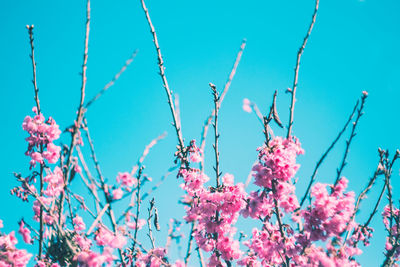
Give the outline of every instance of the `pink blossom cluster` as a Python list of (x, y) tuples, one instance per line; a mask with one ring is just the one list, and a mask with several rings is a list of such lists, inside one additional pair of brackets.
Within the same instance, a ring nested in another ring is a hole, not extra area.
[(259, 163), (254, 166), (253, 170), (255, 173), (255, 184), (261, 187), (272, 189), (273, 185), (272, 181), (276, 180), (280, 182), (286, 182), (293, 178), (300, 165), (296, 163), (296, 156), (304, 153), (298, 140), (285, 139), (278, 136), (273, 139), (265, 146), (258, 148), (259, 154)]
[(202, 153), (201, 149), (196, 146), (195, 140), (192, 140), (189, 147), (189, 156), (191, 161), (195, 163), (200, 162), (202, 160), (202, 156), (203, 152)]
[[(295, 194), (295, 187), (292, 180), (299, 167), (296, 161), (297, 156), (304, 153), (297, 139), (284, 139), (281, 137), (275, 137), (264, 146), (259, 148), (258, 163), (253, 166), (253, 176), (255, 179), (254, 184), (261, 188), (250, 193), (246, 200), (246, 207), (240, 212), (245, 218), (250, 217), (254, 219), (261, 220), (263, 224), (261, 230), (254, 228), (250, 239), (242, 243), (249, 248), (244, 257), (239, 260), (238, 265), (249, 266), (270, 266), (286, 264), (288, 260), (296, 257), (299, 251), (295, 234), (291, 226), (288, 224), (283, 225), (282, 221), (285, 213), (291, 213), (299, 207), (299, 203)], [(274, 220), (274, 215), (280, 218)]]
[(127, 172), (122, 172), (124, 173), (118, 173), (117, 177), (116, 179), (119, 184), (117, 187), (113, 187), (110, 197), (114, 200), (118, 200), (122, 198), (124, 194), (124, 190), (126, 192), (131, 192), (133, 188), (135, 188), (136, 187), (138, 182), (137, 179)]
[(339, 236), (346, 228), (354, 211), (354, 192), (343, 193), (346, 188), (347, 188), (348, 180), (343, 177), (338, 181), (337, 185), (331, 188), (331, 192), (328, 192), (326, 184), (318, 183), (314, 185), (311, 191), (311, 195), (314, 199), (313, 205), (307, 209), (302, 211), (301, 213), (304, 220), (304, 230), (310, 236), (307, 236), (307, 240), (312, 241), (316, 241), (320, 240), (324, 241), (328, 238), (334, 236)]
[(40, 197), (38, 197), (38, 199), (33, 202), (33, 206), (32, 208), (34, 212), (34, 220), (38, 221), (39, 223), (40, 219), (40, 209), (42, 205), (43, 207), (43, 219), (44, 223), (48, 225), (52, 225), (54, 222), (54, 220), (58, 220), (58, 212), (55, 212), (59, 209), (54, 205), (53, 204), (54, 202), (54, 198), (48, 198), (44, 196)]
[[(361, 254), (362, 252), (357, 246), (358, 242), (370, 237), (372, 230), (368, 229), (369, 234), (357, 227), (348, 241), (342, 239), (342, 234), (354, 227), (356, 224), (351, 222), (351, 218), (354, 213), (354, 192), (345, 192), (348, 182), (346, 178), (342, 177), (335, 186), (328, 186), (332, 189), (328, 193), (327, 184), (318, 183), (311, 188), (311, 195), (314, 199), (313, 203), (308, 207), (300, 212), (303, 222), (304, 230), (300, 233), (295, 235), (298, 248), (301, 253), (293, 258), (297, 264), (304, 264), (308, 266), (360, 266), (355, 260), (354, 256)], [(316, 241), (325, 241), (326, 248), (320, 247), (316, 245)]]
[(119, 232), (115, 234), (113, 233), (109, 230), (103, 227), (99, 227), (95, 234), (95, 239), (96, 243), (98, 246), (107, 247), (114, 248), (112, 249), (118, 248), (120, 249), (124, 247), (127, 242), (126, 237)]
[(37, 109), (33, 107), (33, 112), (37, 113), (33, 118), (29, 116), (26, 116), (22, 125), (23, 130), (25, 130), (30, 135), (25, 139), (28, 143), (28, 148), (25, 154), (31, 157), (30, 164), (32, 169), (37, 163), (44, 164), (44, 158), (50, 163), (54, 163), (58, 160), (61, 148), (57, 146), (52, 142), (59, 138), (61, 132), (58, 126), (54, 120), (50, 117), (46, 120), (42, 113), (38, 114)]
[(49, 174), (44, 177), (44, 182), (48, 183), (47, 184), (47, 188), (44, 192), (44, 194), (50, 198), (57, 197), (61, 194), (60, 193), (64, 190), (64, 184), (63, 173), (61, 169), (57, 166), (56, 165), (53, 172), (49, 172)]
[(147, 222), (143, 219), (138, 219), (136, 224), (136, 216), (129, 211), (128, 211), (125, 216), (125, 225), (129, 228), (133, 230), (134, 230), (137, 228), (139, 231), (146, 223)]
[(368, 246), (370, 243), (370, 239), (372, 236), (374, 229), (370, 227), (362, 225), (357, 225), (354, 230), (353, 233), (347, 242), (348, 242), (349, 245), (355, 247), (357, 246), (358, 242), (362, 242), (364, 246)]
[[(354, 210), (354, 192), (344, 193), (348, 183), (347, 178), (341, 178), (335, 186), (328, 192), (326, 184), (318, 183), (311, 188), (312, 205), (303, 210), (298, 210), (299, 206), (292, 180), (299, 167), (296, 161), (296, 156), (304, 153), (297, 139), (292, 140), (275, 137), (266, 146), (259, 148), (259, 162), (253, 167), (255, 182), (262, 190), (252, 191), (246, 201), (246, 207), (240, 212), (243, 216), (261, 220), (263, 224), (261, 230), (254, 228), (250, 239), (244, 242), (248, 249), (247, 253), (237, 264), (247, 266), (270, 266), (286, 264), (295, 264), (292, 266), (359, 266), (353, 257), (362, 252), (354, 244), (359, 241), (367, 240), (371, 234), (372, 230), (362, 231), (363, 235), (352, 235), (347, 242), (343, 241), (341, 235), (356, 224), (350, 223)], [(283, 222), (285, 214), (291, 214), (292, 224), (297, 223), (299, 231), (295, 231), (292, 225)], [(316, 241), (326, 241), (326, 248), (316, 246)], [(336, 242), (345, 242), (340, 246), (336, 248)]]
[[(167, 263), (168, 265), (167, 252), (165, 248), (155, 248), (149, 251), (146, 251), (146, 253), (138, 252), (134, 266), (137, 267), (155, 267), (166, 266)], [(177, 260), (174, 264), (170, 264), (169, 266), (174, 267), (187, 267), (183, 261), (179, 260)]]
[(21, 235), (22, 236), (25, 243), (29, 244), (33, 243), (33, 241), (31, 237), (31, 232), (27, 227), (26, 229), (25, 224), (23, 220), (22, 219), (19, 223), (19, 231), (18, 231)]
[(79, 264), (79, 266), (86, 267), (101, 267), (105, 265), (103, 264), (107, 264), (107, 266), (111, 266), (112, 262), (113, 262), (115, 257), (110, 253), (108, 248), (104, 248), (106, 249), (102, 253), (98, 253), (90, 250), (84, 251), (79, 252), (75, 259)]
[[(91, 249), (92, 241), (83, 234), (76, 235), (74, 238), (75, 243), (79, 246), (80, 252), (75, 256), (75, 260), (81, 265), (78, 266), (94, 267), (98, 267), (106, 265), (109, 266), (116, 260), (116, 256), (113, 255), (114, 249), (122, 249), (126, 245), (127, 241), (125, 236), (121, 233), (119, 231), (115, 234), (106, 228), (102, 226), (100, 226), (95, 233), (94, 239), (96, 243), (96, 245), (101, 247), (101, 253), (96, 252)], [(78, 232), (84, 230), (85, 226), (84, 223), (80, 217), (77, 217), (74, 219), (75, 229)]]
[[(254, 266), (271, 266), (284, 264), (286, 259), (284, 258), (292, 258), (297, 254), (298, 250), (295, 243), (295, 239), (292, 230), (288, 225), (285, 232), (281, 232), (278, 222), (272, 223), (264, 221), (262, 230), (254, 228), (252, 232), (252, 236), (250, 240), (243, 242), (250, 249), (246, 256), (237, 263), (247, 266), (250, 260)], [(259, 262), (255, 256), (256, 255), (260, 260)]]
[(149, 266), (154, 267), (158, 267), (162, 265), (164, 260), (166, 260), (165, 255), (166, 257), (166, 250), (163, 248), (155, 248), (146, 253), (139, 253), (137, 256), (135, 266), (138, 267), (145, 267)]
[(400, 261), (400, 210), (392, 205), (385, 205), (384, 211), (382, 213), (383, 220), (385, 227), (389, 234), (387, 238), (385, 248), (386, 250), (385, 255), (392, 255), (393, 261), (395, 262)]
[[(15, 245), (19, 242), (16, 238), (13, 230), (12, 232), (8, 234), (0, 233), (0, 267), (23, 267), (27, 265), (29, 261), (33, 254), (30, 254), (25, 250), (16, 249)], [(4, 225), (0, 219), (0, 229)]]
[[(221, 266), (221, 260), (230, 261), (239, 259), (242, 254), (239, 241), (234, 239), (237, 229), (233, 226), (236, 222), (239, 216), (240, 212), (245, 206), (245, 199), (246, 195), (243, 184), (234, 185), (234, 177), (230, 174), (226, 174), (222, 177), (223, 185), (217, 188), (205, 188), (204, 185), (210, 178), (198, 169), (192, 168), (181, 168), (178, 175), (186, 182), (181, 187), (188, 193), (184, 198), (186, 203), (190, 205), (187, 209), (185, 220), (188, 222), (198, 222), (197, 226), (194, 232), (194, 237), (199, 247), (203, 250), (209, 252), (213, 252), (209, 260), (208, 266)], [(189, 157), (193, 162), (197, 162), (201, 161), (200, 155), (196, 155), (201, 153), (197, 148), (193, 140), (189, 149), (190, 156)]]

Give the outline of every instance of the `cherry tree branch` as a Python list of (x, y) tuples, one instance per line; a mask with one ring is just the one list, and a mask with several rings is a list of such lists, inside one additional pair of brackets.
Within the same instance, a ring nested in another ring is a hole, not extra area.
[(132, 63), (138, 52), (138, 50), (135, 50), (128, 60), (127, 59), (125, 63), (123, 66), (120, 70), (112, 79), (112, 80), (107, 83), (91, 100), (86, 103), (85, 108), (86, 110), (100, 97), (111, 87), (112, 87), (119, 78), (125, 71), (130, 64)]
[(338, 134), (335, 139), (321, 157), (317, 163), (311, 176), (310, 181), (306, 190), (306, 191), (303, 196), (298, 209), (297, 210), (301, 209), (301, 208), (305, 201), (307, 197), (312, 185), (316, 179), (316, 175), (320, 166), (329, 153), (333, 148), (343, 134), (347, 128), (353, 117), (356, 111), (357, 106), (358, 108), (359, 101), (357, 101), (355, 106), (354, 106), (353, 110), (345, 124), (341, 131)]
[(291, 101), (289, 118), (289, 122), (287, 136), (288, 140), (291, 136), (291, 132), (293, 124), (293, 120), (296, 97), (295, 99), (298, 82), (298, 79), (300, 64), (301, 57), (303, 53), (307, 43), (309, 36), (310, 36), (315, 23), (318, 9), (319, 5), (319, 0), (316, 0), (315, 3), (314, 12), (312, 16), (312, 19), (310, 24), (306, 35), (303, 40), (302, 44), (299, 49), (297, 55), (296, 64), (295, 66), (293, 84), (291, 90), (287, 91), (291, 93)]
[(337, 174), (336, 179), (334, 185), (336, 185), (341, 177), (341, 174), (346, 164), (346, 160), (348, 155), (350, 146), (353, 139), (356, 135), (355, 130), (360, 118), (363, 114), (363, 110), (365, 102), (367, 97), (367, 93), (364, 91), (362, 96), (361, 97), (361, 102), (360, 106), (357, 110), (357, 115), (356, 119), (353, 123), (353, 124), (350, 136), (346, 143), (345, 153), (344, 153), (340, 167), (337, 170)]
[[(220, 101), (220, 106), (227, 93), (228, 92), (233, 79), (236, 73), (237, 68), (239, 64), (244, 50), (246, 45), (246, 39), (243, 39), (238, 53), (236, 57), (235, 61), (228, 78), (227, 83), (226, 81), (222, 94), (221, 92)], [(203, 154), (202, 159), (200, 163), (201, 164), (201, 168), (199, 169), (203, 170), (204, 166), (204, 153), (206, 138), (208, 131), (208, 129), (213, 117), (215, 116), (215, 110), (214, 108), (212, 112), (207, 118), (203, 126), (200, 143), (200, 150), (201, 150)]]
[(182, 131), (178, 123), (178, 118), (175, 109), (174, 102), (172, 96), (165, 73), (164, 61), (163, 61), (160, 47), (159, 46), (157, 35), (155, 29), (153, 25), (147, 8), (144, 0), (141, 0), (142, 8), (145, 14), (151, 33), (153, 37), (153, 41), (156, 51), (158, 59), (159, 73), (161, 77), (166, 94), (167, 94), (168, 102), (173, 119), (173, 125), (176, 131), (180, 151), (183, 152), (184, 148), (184, 141), (182, 135)]

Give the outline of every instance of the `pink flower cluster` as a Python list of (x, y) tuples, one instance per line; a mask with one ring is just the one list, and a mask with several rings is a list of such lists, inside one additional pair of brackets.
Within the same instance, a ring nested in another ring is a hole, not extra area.
[(400, 210), (392, 205), (386, 205), (382, 214), (385, 227), (389, 234), (387, 238), (385, 247), (386, 251), (385, 254), (391, 256), (394, 262), (400, 261)]
[[(100, 226), (95, 233), (94, 241), (96, 241), (96, 245), (101, 247), (102, 252), (100, 253), (91, 250), (92, 242), (84, 234), (76, 235), (74, 238), (75, 243), (79, 245), (80, 251), (75, 257), (75, 259), (79, 264), (79, 266), (92, 267), (100, 267), (105, 265), (109, 266), (116, 260), (116, 256), (113, 253), (114, 249), (121, 249), (125, 246), (127, 242), (126, 237), (119, 232), (118, 231), (116, 235), (109, 230), (102, 226)], [(85, 227), (84, 223), (79, 216), (74, 219), (75, 229), (77, 231), (82, 231)]]
[(75, 260), (79, 263), (79, 266), (86, 267), (101, 267), (105, 265), (103, 264), (108, 264), (106, 265), (111, 266), (111, 264), (114, 260), (114, 256), (112, 256), (111, 252), (110, 254), (107, 248), (102, 252), (104, 253), (98, 253), (93, 251), (87, 250), (89, 251), (82, 251), (77, 255)]
[[(58, 214), (56, 205), (52, 205), (54, 201), (54, 198), (48, 198), (44, 196), (43, 197), (39, 197), (39, 199), (34, 201), (32, 209), (33, 209), (34, 213), (34, 220), (38, 221), (39, 223), (40, 219), (40, 208), (43, 204), (44, 208), (43, 209), (43, 219), (44, 223), (48, 225), (52, 225), (53, 224), (55, 219), (59, 220), (58, 219)], [(45, 210), (47, 209), (48, 211)]]
[(22, 219), (19, 223), (19, 231), (18, 231), (22, 236), (25, 243), (29, 244), (33, 243), (33, 241), (31, 237), (31, 232), (27, 227), (26, 229), (25, 224), (23, 220)]
[(44, 190), (45, 195), (51, 198), (56, 197), (58, 197), (60, 194), (64, 189), (64, 184), (63, 173), (61, 169), (57, 166), (56, 166), (53, 172), (51, 172), (46, 176), (45, 176), (43, 181), (47, 183), (47, 187), (45, 191)]
[(347, 187), (348, 181), (345, 177), (339, 180), (339, 181), (335, 187), (331, 187), (332, 192), (328, 194), (327, 185), (325, 184), (318, 183), (311, 189), (311, 196), (315, 198), (313, 205), (306, 210), (302, 210), (302, 216), (304, 219), (304, 228), (307, 233), (309, 233), (309, 237), (306, 238), (312, 241), (316, 241), (320, 240), (324, 241), (328, 238), (334, 236), (339, 236), (346, 228), (354, 211), (354, 192), (343, 193)]
[(95, 239), (96, 243), (98, 246), (109, 247), (114, 248), (112, 249), (118, 248), (120, 249), (124, 247), (127, 242), (126, 237), (125, 237), (120, 233), (118, 231), (116, 235), (107, 229), (103, 227), (99, 227), (95, 235)]
[(271, 140), (268, 145), (258, 148), (259, 154), (259, 163), (254, 166), (253, 168), (255, 180), (255, 184), (261, 187), (272, 189), (273, 185), (272, 181), (276, 180), (280, 182), (286, 182), (293, 178), (300, 165), (296, 163), (296, 156), (305, 153), (297, 139), (294, 141), (288, 139), (284, 139), (278, 136)]
[(116, 179), (119, 184), (118, 187), (112, 187), (115, 188), (111, 190), (111, 196), (110, 196), (112, 200), (118, 200), (122, 198), (124, 194), (124, 191), (129, 192), (133, 191), (131, 190), (136, 187), (138, 182), (136, 178), (132, 176), (131, 175), (130, 173), (126, 172), (122, 173), (118, 173), (117, 177)]
[(155, 248), (148, 252), (147, 254), (142, 253), (138, 253), (135, 265), (137, 267), (145, 267), (149, 266), (154, 267), (158, 267), (162, 265), (162, 263), (165, 259), (166, 254), (166, 250), (163, 248)]
[(23, 130), (27, 131), (30, 135), (25, 139), (28, 143), (28, 148), (25, 154), (31, 157), (30, 166), (33, 167), (38, 163), (43, 164), (45, 159), (50, 163), (54, 163), (58, 160), (61, 148), (55, 145), (54, 145), (53, 141), (59, 138), (61, 132), (58, 125), (56, 123), (50, 116), (47, 121), (42, 114), (38, 114), (36, 108), (33, 108), (33, 110), (36, 114), (33, 118), (29, 116), (25, 117), (24, 121), (22, 125)]
[[(18, 242), (15, 236), (14, 230), (8, 234), (0, 233), (0, 267), (23, 267), (27, 265), (29, 261), (33, 254), (29, 254), (26, 250), (18, 250), (15, 246)], [(0, 228), (2, 228), (2, 222), (0, 219)], [(29, 241), (31, 240), (26, 240)]]
[(201, 149), (196, 146), (195, 140), (192, 140), (189, 147), (189, 152), (190, 156), (189, 157), (192, 162), (196, 163), (201, 161), (202, 159), (202, 153)]

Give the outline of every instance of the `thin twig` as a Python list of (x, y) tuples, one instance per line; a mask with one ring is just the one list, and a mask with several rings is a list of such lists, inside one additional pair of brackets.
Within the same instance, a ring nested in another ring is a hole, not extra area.
[(218, 188), (220, 185), (220, 174), (221, 176), (219, 165), (219, 158), (218, 141), (219, 137), (218, 128), (218, 116), (220, 105), (220, 98), (217, 91), (216, 86), (210, 83), (210, 87), (211, 87), (214, 99), (214, 111), (215, 109), (214, 116), (214, 121), (213, 125), (214, 129), (214, 138), (215, 142), (213, 145), (214, 150), (215, 154), (215, 165), (214, 169), (216, 173), (216, 187)]
[[(70, 147), (68, 151), (67, 162), (67, 169), (71, 161), (71, 157), (76, 143), (76, 138), (80, 127), (82, 122), (83, 116), (85, 112), (84, 104), (86, 84), (87, 80), (86, 73), (87, 68), (88, 52), (89, 37), (90, 27), (90, 0), (87, 0), (86, 17), (86, 28), (84, 44), (84, 51), (82, 68), (81, 79), (81, 90), (80, 101), (78, 109), (77, 116), (75, 123), (75, 127), (73, 129), (71, 142)], [(65, 181), (68, 183), (68, 180)]]
[(204, 258), (201, 250), (199, 247), (196, 248), (198, 255), (200, 267), (202, 267), (206, 266), (204, 262)]
[[(33, 78), (32, 82), (34, 87), (35, 96), (34, 97), (36, 103), (37, 113), (37, 114), (41, 114), (40, 102), (39, 97), (39, 90), (37, 86), (36, 73), (36, 64), (34, 56), (34, 42), (33, 33), (34, 25), (27, 25), (26, 27), (28, 30), (29, 37), (31, 50), (31, 56), (30, 54), (32, 64), (33, 74)], [(43, 214), (43, 208), (41, 205), (40, 209), (39, 222), (40, 223), (39, 230), (39, 248), (38, 257), (40, 260), (42, 256), (43, 246), (44, 227)], [(40, 165), (40, 170), (39, 174), (40, 178), (40, 196), (43, 196), (43, 188), (44, 184), (43, 177), (44, 165), (42, 162)], [(40, 147), (40, 154), (42, 154), (44, 149), (43, 144), (41, 144)]]
[(182, 132), (180, 127), (178, 127), (178, 118), (175, 110), (174, 101), (172, 100), (172, 96), (165, 73), (164, 60), (163, 62), (161, 51), (160, 49), (156, 32), (151, 20), (148, 10), (145, 4), (144, 0), (141, 0), (142, 7), (144, 12), (153, 37), (154, 44), (157, 54), (158, 59), (159, 73), (162, 79), (163, 84), (167, 95), (169, 107), (172, 114), (173, 120), (173, 125), (176, 131), (180, 151), (183, 152), (184, 148), (184, 141), (182, 136)]
[(135, 50), (128, 60), (127, 59), (125, 63), (123, 66), (120, 70), (112, 79), (112, 80), (107, 83), (91, 100), (86, 103), (85, 108), (86, 109), (87, 109), (112, 86), (114, 85), (121, 75), (127, 68), (132, 62), (136, 56), (138, 52), (138, 50)]
[(136, 211), (135, 224), (134, 241), (132, 246), (132, 250), (133, 252), (135, 251), (137, 235), (138, 231), (138, 223), (140, 211), (141, 198), (140, 198), (141, 180), (141, 176), (143, 169), (143, 167), (142, 166), (139, 170), (138, 174), (137, 185), (136, 205)]
[[(145, 253), (150, 254), (157, 258), (158, 258), (158, 259), (161, 263), (162, 264), (166, 266), (166, 267), (170, 267), (171, 265), (165, 261), (160, 257), (156, 254), (151, 251), (147, 250), (135, 237), (130, 236), (130, 237), (134, 242), (136, 244), (142, 249)], [(134, 252), (133, 249), (132, 252)]]
[[(290, 265), (290, 260), (286, 252), (286, 237), (284, 233), (282, 221), (279, 209), (278, 201), (274, 196), (274, 204), (275, 214), (278, 222), (279, 228), (280, 233), (283, 241), (283, 250), (285, 258), (284, 266), (289, 267)], [(275, 194), (276, 188), (275, 190), (275, 185), (276, 181), (274, 179), (272, 182), (272, 190)], [(283, 261), (283, 256), (282, 259)]]
[(141, 156), (137, 162), (137, 163), (132, 169), (130, 175), (133, 176), (136, 172), (142, 165), (151, 148), (155, 146), (160, 140), (164, 139), (167, 135), (167, 134), (165, 131), (164, 133), (160, 135), (151, 141), (145, 148)]
[(363, 110), (367, 96), (367, 92), (363, 92), (362, 96), (361, 97), (361, 102), (360, 106), (357, 110), (357, 116), (353, 124), (350, 136), (348, 140), (346, 140), (346, 144), (345, 153), (344, 153), (340, 167), (337, 170), (337, 174), (336, 179), (334, 185), (336, 185), (341, 177), (341, 174), (346, 164), (347, 155), (348, 155), (351, 143), (356, 134), (355, 131), (358, 124), (359, 120), (363, 114)]
[(301, 208), (305, 201), (307, 197), (312, 185), (316, 179), (316, 175), (319, 168), (322, 163), (329, 153), (333, 148), (343, 134), (347, 128), (353, 117), (356, 111), (356, 109), (359, 103), (359, 101), (357, 101), (355, 106), (354, 106), (353, 110), (345, 124), (341, 131), (338, 134), (335, 139), (321, 157), (317, 163), (311, 176), (310, 181), (301, 201), (299, 206), (296, 210), (302, 209)]
[(109, 206), (109, 203), (107, 203), (100, 212), (97, 216), (95, 220), (94, 220), (92, 224), (89, 228), (86, 234), (86, 236), (89, 236), (95, 227), (101, 219), (104, 214), (107, 210)]
[(307, 43), (309, 37), (311, 33), (316, 20), (317, 13), (319, 5), (319, 0), (316, 0), (315, 3), (314, 13), (313, 13), (311, 22), (308, 29), (307, 33), (303, 40), (302, 44), (299, 49), (297, 55), (296, 64), (294, 72), (293, 86), (292, 87), (289, 91), (291, 94), (291, 102), (289, 118), (289, 122), (287, 136), (288, 140), (291, 136), (291, 132), (293, 124), (293, 120), (295, 103), (296, 99), (295, 99), (298, 82), (298, 79), (300, 64), (301, 57), (303, 53)]
[(193, 221), (192, 223), (190, 232), (189, 237), (187, 251), (185, 258), (184, 257), (185, 266), (188, 266), (189, 261), (191, 254), (192, 247), (193, 241), (193, 235), (196, 228), (196, 221)]
[[(101, 171), (99, 162), (98, 161), (95, 153), (94, 146), (92, 139), (91, 140), (89, 129), (87, 125), (87, 121), (85, 117), (84, 121), (83, 128), (85, 131), (87, 139), (88, 140), (92, 158), (97, 172), (100, 180), (102, 190), (107, 204), (109, 204), (107, 214), (110, 220), (113, 230), (114, 234), (117, 235), (117, 225), (112, 207), (111, 203), (112, 201), (108, 192), (108, 189)], [(121, 249), (118, 249), (119, 255), (121, 262), (122, 266), (126, 266), (123, 260), (123, 255)]]
[(252, 165), (252, 168), (248, 175), (244, 185), (244, 188), (247, 188), (250, 183), (253, 176), (253, 170), (252, 170), (254, 165), (255, 165), (259, 162), (258, 158)]
[(154, 197), (150, 202), (150, 207), (148, 209), (148, 217), (147, 221), (149, 233), (148, 234), (149, 237), (151, 242), (152, 248), (153, 250), (155, 247), (155, 241), (152, 233), (151, 220), (153, 216), (154, 204), (155, 206)]
[(174, 98), (174, 106), (175, 104), (177, 118), (178, 128), (181, 128), (181, 122), (180, 107), (179, 94), (175, 93)]
[(26, 27), (28, 30), (30, 42), (31, 52), (31, 56), (30, 54), (32, 64), (33, 74), (33, 78), (32, 82), (34, 87), (36, 107), (39, 115), (41, 112), (39, 97), (39, 90), (37, 86), (36, 73), (36, 64), (34, 54), (34, 42), (33, 33), (34, 25), (26, 25)]
[[(79, 135), (78, 134), (81, 124), (84, 113), (84, 103), (86, 84), (87, 79), (86, 76), (87, 65), (88, 53), (88, 49), (90, 26), (90, 0), (87, 0), (86, 11), (86, 27), (84, 45), (84, 51), (81, 77), (81, 90), (80, 101), (78, 109), (77, 116), (73, 130), (71, 138), (71, 143), (68, 152), (66, 162), (66, 168), (64, 172), (64, 188), (67, 188), (70, 178), (69, 179), (70, 173), (71, 161), (74, 148), (76, 144), (76, 140)], [(59, 212), (59, 224), (61, 221), (65, 196), (65, 192), (61, 192)]]
[[(237, 68), (241, 59), (242, 55), (246, 45), (246, 39), (243, 39), (238, 53), (237, 55), (233, 66), (226, 82), (224, 88), (223, 92), (221, 93), (220, 100), (220, 104), (221, 106), (223, 100), (229, 89), (233, 79), (236, 73)], [(207, 118), (203, 126), (200, 143), (200, 150), (201, 150), (203, 154), (202, 159), (200, 163), (201, 164), (201, 168), (199, 169), (203, 170), (204, 166), (204, 152), (207, 133), (208, 133), (208, 129), (214, 115), (215, 115), (215, 111), (214, 108), (212, 112)]]
[(98, 196), (96, 188), (96, 184), (100, 189), (100, 186), (98, 186), (91, 174), (85, 161), (82, 153), (79, 146), (76, 147), (78, 154), (79, 158), (87, 176), (90, 181), (91, 179), (91, 184), (86, 180), (81, 172), (80, 171), (79, 175), (86, 186), (92, 194), (93, 197), (95, 201), (95, 204), (96, 212), (99, 212), (101, 202)]
[(164, 174), (161, 178), (159, 182), (155, 185), (147, 192), (142, 195), (142, 200), (146, 199), (147, 197), (157, 189), (159, 188), (159, 187), (164, 181), (172, 172), (178, 168), (178, 166), (174, 166), (174, 167), (169, 168), (167, 173)]
[(374, 174), (370, 179), (368, 184), (365, 188), (359, 195), (357, 198), (353, 213), (352, 217), (351, 217), (350, 221), (354, 220), (354, 218), (360, 207), (362, 199), (364, 199), (374, 184), (377, 178), (382, 172), (380, 167), (382, 163), (382, 158), (381, 158), (378, 164), (377, 168), (374, 173)]

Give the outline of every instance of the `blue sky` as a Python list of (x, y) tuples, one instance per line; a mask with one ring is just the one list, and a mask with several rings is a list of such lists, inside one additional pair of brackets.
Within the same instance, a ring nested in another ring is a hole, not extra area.
[[(244, 181), (257, 155), (255, 149), (263, 143), (262, 131), (256, 118), (242, 111), (242, 101), (245, 97), (256, 102), (264, 112), (269, 107), (274, 90), (278, 90), (278, 109), (281, 119), (287, 124), (290, 96), (284, 93), (286, 88), (291, 86), (297, 50), (307, 29), (314, 6), (314, 1), (210, 1), (162, 1), (150, 0), (146, 3), (157, 31), (165, 62), (167, 76), (172, 90), (179, 94), (184, 140), (199, 139), (203, 122), (212, 109), (212, 98), (208, 83), (212, 82), (221, 90), (229, 73), (242, 39), (247, 38), (247, 45), (230, 90), (224, 101), (220, 114), (220, 146), (222, 171), (234, 174), (237, 181)], [(316, 162), (342, 127), (355, 102), (364, 90), (369, 92), (364, 115), (361, 119), (344, 174), (350, 181), (350, 188), (358, 192), (365, 185), (375, 169), (378, 158), (377, 147), (388, 148), (391, 152), (400, 147), (398, 114), (400, 59), (399, 45), (400, 39), (400, 2), (393, 0), (338, 0), (334, 1), (321, 1), (316, 25), (302, 58), (295, 115), (294, 134), (299, 137), (306, 152), (299, 160), (302, 166), (299, 172), (299, 196), (303, 192)], [(109, 181), (115, 179), (117, 172), (130, 170), (148, 142), (166, 130), (169, 136), (156, 146), (146, 160), (146, 173), (157, 181), (172, 164), (176, 141), (164, 90), (158, 74), (157, 63), (150, 33), (139, 1), (93, 1), (88, 64), (87, 98), (92, 97), (113, 77), (135, 49), (140, 50), (134, 61), (113, 87), (88, 110), (87, 117), (102, 168)], [(54, 118), (64, 128), (74, 120), (79, 97), (85, 18), (85, 1), (25, 1), (1, 1), (0, 6), (0, 70), (1, 86), (0, 109), (4, 117), (3, 121), (1, 162), (0, 217), (4, 222), (6, 231), (17, 228), (16, 221), (23, 216), (29, 221), (33, 215), (29, 205), (9, 195), (9, 191), (16, 183), (12, 174), (15, 170), (27, 174), (29, 161), (25, 155), (26, 145), (21, 125), (24, 117), (29, 114), (34, 104), (28, 37), (25, 24), (34, 24), (38, 82), (43, 113)], [(182, 206), (175, 206), (180, 195), (179, 182), (171, 175), (155, 194), (165, 229), (158, 236), (160, 244), (164, 242), (166, 220), (171, 216), (179, 218), (183, 215)], [(373, 224), (377, 233), (371, 246), (359, 260), (365, 266), (376, 266), (381, 263), (384, 240), (383, 226), (379, 213)], [(329, 156), (318, 174), (319, 181), (332, 183), (344, 149), (344, 138)], [(394, 197), (400, 196), (399, 168), (398, 164), (393, 174)], [(206, 151), (207, 171), (212, 177), (211, 137)], [(362, 207), (367, 210), (372, 208), (375, 194), (371, 194)], [(80, 183), (71, 185), (77, 190), (82, 189)], [(365, 218), (369, 213), (361, 213), (359, 218)]]

